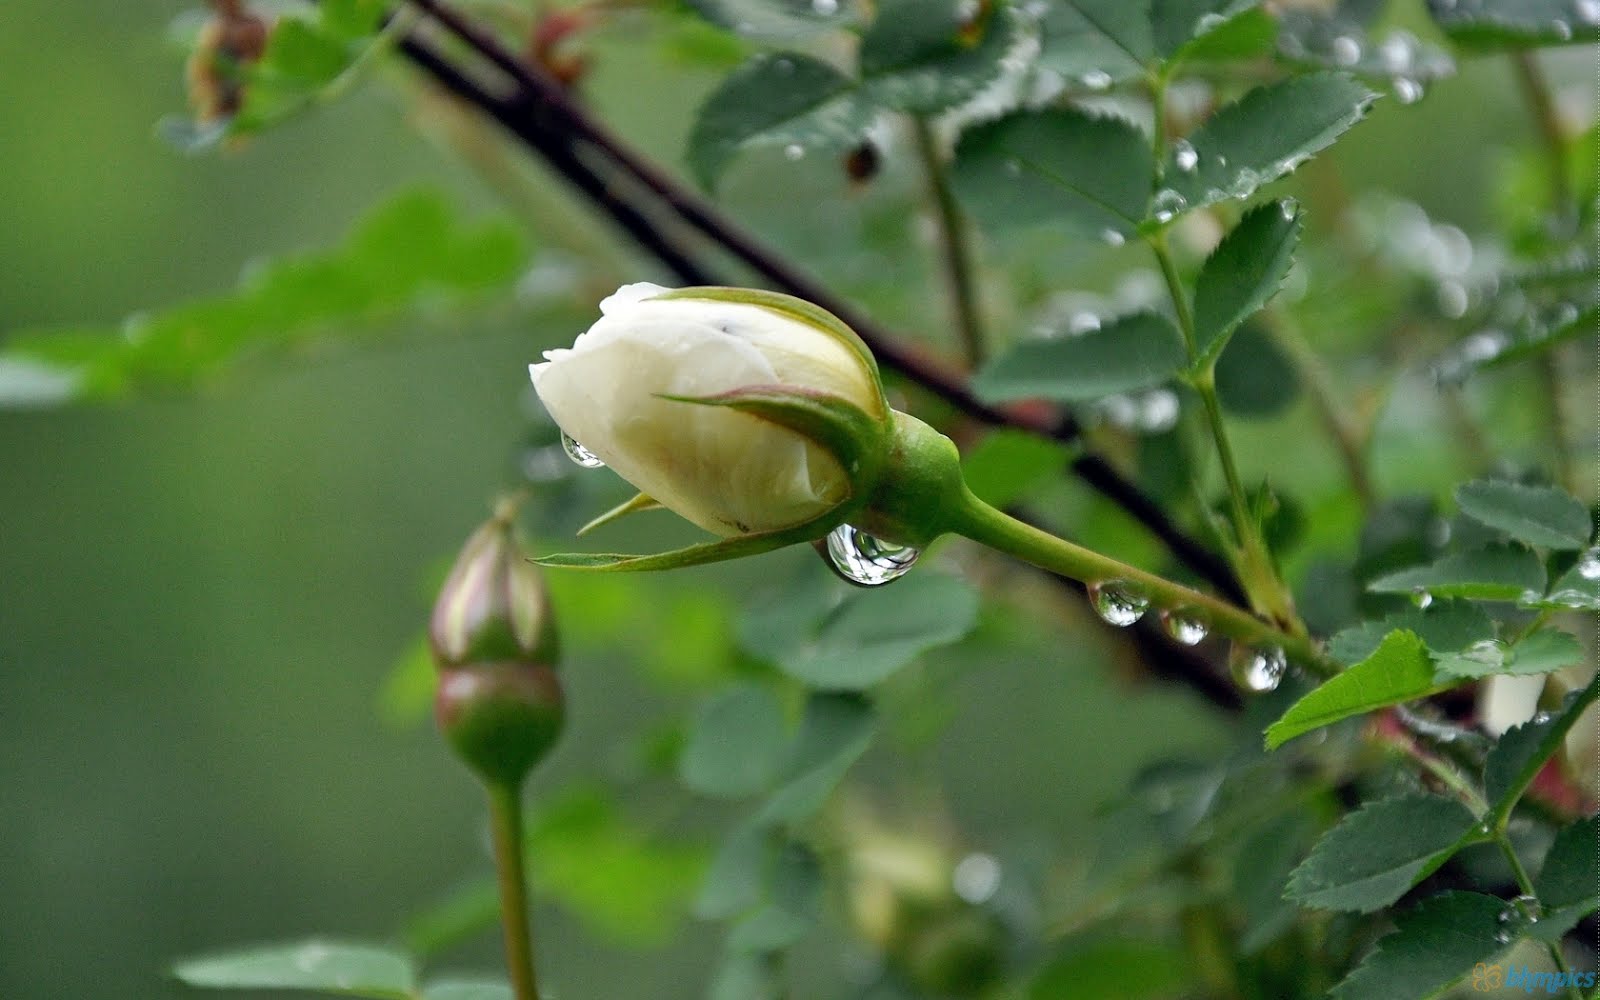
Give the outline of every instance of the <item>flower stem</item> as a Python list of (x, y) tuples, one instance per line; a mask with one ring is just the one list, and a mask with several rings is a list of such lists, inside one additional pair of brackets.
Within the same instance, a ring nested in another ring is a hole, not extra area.
[(541, 1000), (536, 979), (531, 923), (529, 914), (524, 865), (522, 804), (519, 787), (505, 783), (494, 783), (487, 786), (493, 842), (501, 904), (504, 941), (507, 966), (516, 1000)]
[(932, 128), (925, 116), (913, 115), (912, 123), (917, 149), (922, 162), (938, 222), (945, 279), (957, 329), (970, 367), (977, 367), (984, 360), (985, 350), (969, 244), (963, 218), (953, 195)]
[(1332, 676), (1340, 669), (1303, 634), (1292, 633), (1259, 618), (1238, 607), (1042, 531), (999, 511), (963, 489), (963, 497), (947, 513), (949, 530), (1044, 569), (1088, 584), (1122, 581), (1135, 587), (1161, 609), (1203, 614), (1212, 630), (1247, 645), (1280, 647), (1288, 657), (1320, 676)]
[[(1508, 863), (1521, 895), (1537, 899), (1537, 895), (1531, 879), (1516, 852), (1502, 821), (1494, 832), (1494, 839)], [(1565, 982), (1569, 983), (1567, 994), (1575, 1000), (1582, 1000), (1582, 996), (1573, 980), (1573, 976), (1558, 941), (1547, 941), (1546, 946), (1553, 962)], [(1516, 904), (1526, 918), (1537, 918), (1537, 914), (1530, 912), (1526, 904), (1520, 900)]]

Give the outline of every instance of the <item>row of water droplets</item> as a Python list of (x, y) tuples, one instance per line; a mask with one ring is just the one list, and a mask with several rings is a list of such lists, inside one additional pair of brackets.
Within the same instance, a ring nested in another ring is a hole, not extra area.
[[(1287, 657), (1281, 648), (1273, 646), (1259, 647), (1235, 642), (1229, 654), (1229, 668), (1234, 681), (1244, 690), (1254, 693), (1270, 692), (1278, 687), (1287, 672)], [(1150, 609), (1150, 600), (1133, 585), (1125, 581), (1113, 580), (1093, 583), (1088, 586), (1089, 602), (1098, 616), (1112, 626), (1129, 627), (1141, 620)], [(1158, 612), (1161, 629), (1174, 641), (1185, 646), (1195, 646), (1208, 636), (1211, 625), (1205, 613), (1195, 608), (1162, 608)]]

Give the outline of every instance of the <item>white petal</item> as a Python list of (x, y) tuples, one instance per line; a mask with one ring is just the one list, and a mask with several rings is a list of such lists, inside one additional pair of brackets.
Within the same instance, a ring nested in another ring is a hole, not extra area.
[(672, 290), (666, 287), (647, 282), (639, 282), (622, 286), (615, 292), (601, 301), (599, 307), (602, 314), (606, 316), (622, 313), (638, 303)]

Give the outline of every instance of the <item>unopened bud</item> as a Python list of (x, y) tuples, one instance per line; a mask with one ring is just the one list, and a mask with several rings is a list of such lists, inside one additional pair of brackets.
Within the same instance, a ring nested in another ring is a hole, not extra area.
[(542, 571), (528, 559), (516, 539), (510, 504), (503, 504), (494, 517), (471, 536), (461, 551), (440, 592), (430, 620), (429, 639), (439, 669), (502, 661), (554, 665), (558, 657), (558, 645)]
[(490, 785), (518, 787), (531, 768), (547, 754), (563, 729), (564, 701), (557, 673), (548, 666), (514, 662), (494, 662), (442, 670), (435, 705), (438, 727), (469, 767)]

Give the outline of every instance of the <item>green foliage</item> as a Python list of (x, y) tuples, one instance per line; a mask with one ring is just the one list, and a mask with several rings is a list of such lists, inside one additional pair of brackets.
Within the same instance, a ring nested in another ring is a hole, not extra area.
[(1303, 905), (1323, 909), (1370, 912), (1391, 904), (1446, 861), (1474, 829), (1474, 816), (1457, 802), (1436, 795), (1415, 795), (1372, 802), (1351, 814), (1319, 840), (1310, 855), (1290, 876), (1286, 895)]
[(410, 957), (393, 950), (363, 945), (315, 940), (292, 945), (246, 949), (182, 961), (173, 968), (174, 975), (185, 984), (196, 987), (301, 990), (391, 1000), (409, 1000), (416, 983), (416, 969)]
[(1580, 0), (1429, 0), (1429, 9), (1435, 20), (1453, 42), (1476, 49), (1519, 48), (1529, 46), (1591, 43), (1600, 37), (1600, 13)]
[(1565, 827), (1559, 832), (1546, 855), (1534, 884), (1538, 899), (1545, 910), (1540, 931), (1542, 935), (1554, 934), (1557, 939), (1579, 920), (1600, 908), (1600, 898), (1591, 890), (1600, 880), (1600, 855), (1595, 849), (1600, 833), (1600, 817), (1590, 816)]
[(1541, 712), (1530, 721), (1507, 731), (1499, 740), (1484, 765), (1484, 789), (1491, 806), (1490, 820), (1502, 824), (1540, 770), (1561, 745), (1567, 733), (1578, 721), (1584, 711), (1600, 697), (1600, 677), (1595, 677), (1582, 688), (1567, 695), (1559, 709), (1553, 712)]
[(1445, 988), (1466, 978), (1477, 963), (1485, 962), (1504, 949), (1501, 919), (1507, 904), (1495, 897), (1469, 892), (1445, 892), (1425, 900), (1398, 920), (1395, 931), (1380, 941), (1376, 950), (1330, 994), (1331, 1000), (1411, 1000), (1436, 996)]
[(1501, 481), (1481, 480), (1462, 485), (1455, 492), (1456, 501), (1462, 512), (1482, 523), (1530, 545), (1560, 550), (1581, 548), (1588, 545), (1592, 532), (1590, 513), (1582, 503), (1560, 490)]
[(1084, 402), (1116, 393), (1158, 385), (1172, 378), (1185, 365), (1186, 355), (1180, 334), (1170, 321), (1156, 314), (1143, 311), (1110, 321), (1095, 330), (1076, 335), (1030, 340), (1018, 344), (986, 365), (974, 380), (974, 389), (990, 402), (1042, 397), (1063, 402)]
[(749, 684), (723, 689), (701, 709), (679, 763), (680, 780), (691, 790), (711, 797), (742, 797), (766, 787), (776, 773), (784, 750), (784, 724), (782, 708), (772, 690), (765, 685)]
[(1067, 995), (1084, 1000), (1133, 1000), (1170, 996), (1185, 984), (1185, 958), (1181, 950), (1158, 942), (1129, 940), (1106, 940), (1086, 943), (1052, 960), (1032, 983), (1028, 996), (1034, 1000), (1050, 1000)]
[(1372, 581), (1367, 588), (1376, 593), (1408, 594), (1419, 591), (1438, 597), (1456, 597), (1489, 601), (1517, 600), (1529, 592), (1541, 593), (1545, 585), (1545, 569), (1536, 554), (1520, 546), (1496, 543), (1472, 550), (1450, 554), (1429, 565), (1387, 574)]
[(1266, 731), (1267, 747), (1275, 748), (1295, 737), (1352, 716), (1423, 697), (1450, 685), (1435, 683), (1433, 667), (1422, 639), (1410, 631), (1397, 630), (1389, 633), (1372, 653), (1322, 685), (1297, 702)]
[(1277, 293), (1293, 262), (1293, 254), (1300, 238), (1301, 223), (1298, 208), (1290, 201), (1271, 201), (1251, 209), (1206, 260), (1196, 280), (1194, 314), (1198, 370), (1203, 370), (1221, 355), (1234, 331)]

